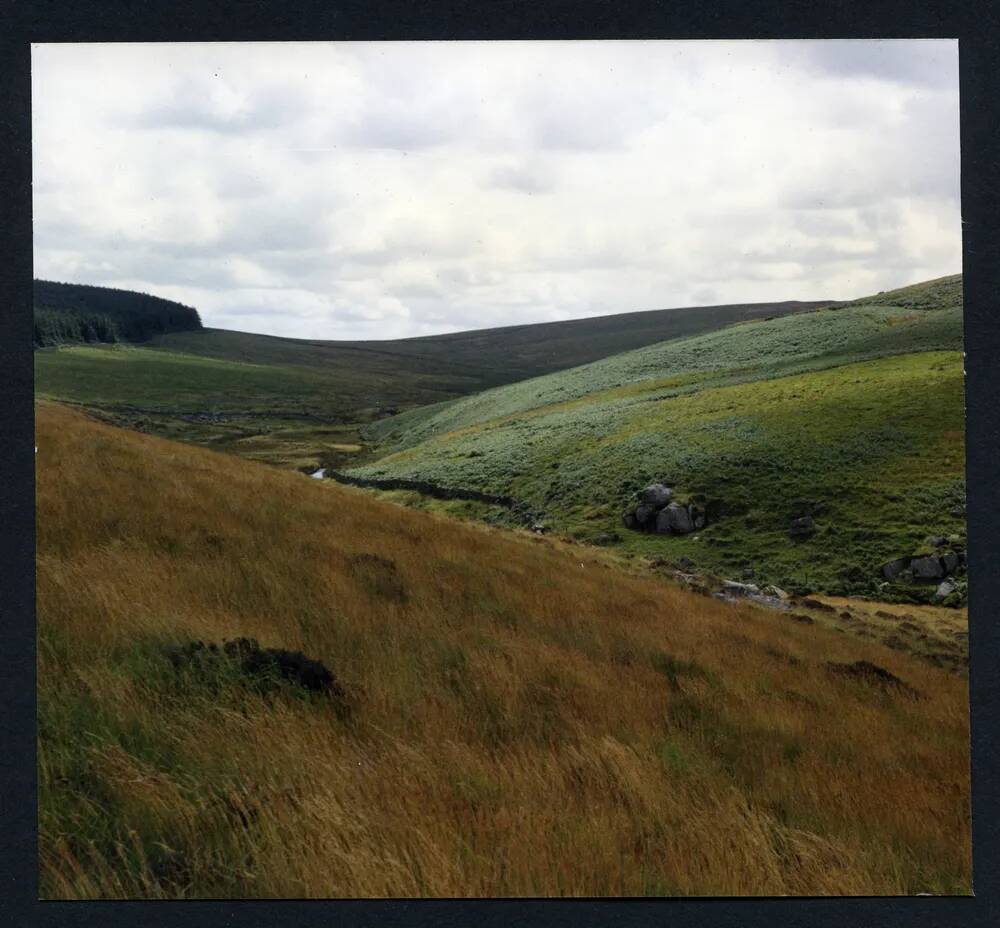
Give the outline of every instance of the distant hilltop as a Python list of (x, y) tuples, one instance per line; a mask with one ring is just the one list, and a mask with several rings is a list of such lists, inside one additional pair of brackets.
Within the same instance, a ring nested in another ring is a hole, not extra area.
[(154, 336), (171, 332), (201, 330), (202, 322), (196, 309), (177, 302), (139, 292), (71, 283), (36, 280), (34, 284), (34, 344), (36, 348), (83, 342), (143, 342)]

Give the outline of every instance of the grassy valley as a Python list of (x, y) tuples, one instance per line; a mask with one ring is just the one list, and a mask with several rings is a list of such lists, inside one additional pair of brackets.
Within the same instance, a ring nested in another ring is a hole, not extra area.
[[(192, 326), (150, 329), (138, 308), (122, 331), (141, 333), (135, 338), (82, 338), (80, 313), (121, 305), (145, 309), (151, 297), (104, 289), (38, 282), (36, 286), (36, 324), (45, 321), (53, 291), (77, 316), (66, 340), (45, 341), (35, 356), (36, 395), (81, 405), (104, 419), (131, 428), (205, 445), (284, 467), (342, 466), (364, 452), (359, 428), (392, 413), (442, 402), (528, 377), (568, 367), (667, 338), (716, 329), (743, 320), (791, 314), (815, 307), (814, 303), (777, 303), (672, 309), (410, 339), (369, 342), (329, 342), (258, 335)], [(81, 344), (105, 340), (115, 344)]]
[[(372, 424), (366, 432), (384, 456), (351, 472), (373, 478), (408, 478), (511, 495), (531, 505), (555, 532), (611, 545), (627, 555), (689, 560), (699, 569), (776, 584), (791, 590), (927, 601), (934, 588), (885, 582), (878, 569), (888, 559), (925, 550), (927, 535), (938, 534), (964, 545), (964, 417), (960, 277), (951, 277), (839, 307), (741, 325), (650, 346), (573, 369), (410, 412)], [(621, 514), (638, 489), (657, 479), (710, 509), (709, 525), (695, 535), (663, 536), (623, 530)], [(807, 540), (789, 539), (790, 519), (814, 515), (819, 532)], [(503, 522), (504, 511), (488, 515)]]
[[(655, 576), (626, 570), (609, 552), (549, 537), (532, 537), (388, 504), (365, 492), (100, 423), (62, 405), (42, 401), (36, 408), (38, 489), (39, 818), (41, 893), (45, 898), (199, 897), (896, 894), (970, 892), (968, 699), (965, 679), (832, 625), (791, 621), (786, 614), (699, 596)], [(244, 636), (321, 661), (337, 677), (336, 699), (289, 682), (258, 677), (228, 658), (180, 663), (194, 641), (218, 643)], [(930, 377), (939, 392), (949, 376), (946, 357), (920, 368), (910, 356), (885, 360), (878, 391)], [(674, 399), (722, 416), (725, 389), (804, 390), (788, 377), (781, 386), (762, 381)], [(790, 399), (771, 392), (750, 404), (764, 416)]]
[[(11, 714), (34, 714), (34, 742), (10, 753), (34, 760), (33, 784), (17, 771), (13, 843), (35, 854), (12, 903), (59, 921), (69, 902), (194, 903), (202, 920), (260, 919), (261, 900), (398, 900), (381, 908), (412, 912), (425, 900), (717, 900), (806, 900), (912, 898), (948, 920), (974, 896), (970, 714), (983, 708), (979, 652), (970, 681), (969, 602), (980, 603), (979, 550), (967, 550), (964, 282), (960, 270), (959, 93), (971, 71), (956, 42), (799, 42), (435, 42), (103, 44), (31, 43), (35, 271), (153, 289), (198, 305), (118, 287), (34, 280), (34, 492), (12, 501), (12, 533), (32, 536), (35, 563), (7, 565), (34, 587), (33, 642), (7, 649), (13, 671), (34, 659), (36, 677), (12, 683)], [(764, 303), (676, 306), (677, 302), (764, 299)]]

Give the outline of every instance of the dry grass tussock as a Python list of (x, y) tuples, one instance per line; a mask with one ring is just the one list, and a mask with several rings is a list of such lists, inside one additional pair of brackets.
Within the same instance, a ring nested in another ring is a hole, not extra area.
[[(752, 608), (736, 608), (609, 567), (596, 551), (533, 540), (394, 506), (355, 491), (93, 422), (56, 404), (38, 407), (38, 568), (41, 887), (44, 897), (222, 897), (962, 893), (970, 891), (967, 682), (875, 644)], [(262, 695), (232, 681), (184, 677), (162, 656), (165, 645), (252, 635), (264, 646), (300, 650), (330, 666), (350, 697), (350, 714), (292, 686)], [(863, 659), (882, 665), (926, 696), (916, 700), (824, 671), (824, 662)]]

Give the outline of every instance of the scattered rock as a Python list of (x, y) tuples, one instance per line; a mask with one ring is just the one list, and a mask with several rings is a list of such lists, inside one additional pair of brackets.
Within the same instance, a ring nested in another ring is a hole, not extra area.
[[(965, 552), (961, 550), (950, 550), (933, 554), (896, 558), (881, 566), (881, 574), (887, 580), (892, 581), (898, 579), (920, 583), (928, 583), (940, 580), (955, 573), (965, 566)], [(947, 540), (942, 536), (932, 536), (926, 540), (930, 546), (940, 548), (951, 541), (952, 535)]]
[(639, 526), (646, 527), (650, 526), (654, 520), (658, 520), (656, 515), (657, 511), (653, 506), (644, 503), (637, 506), (634, 512), (635, 519)]
[(546, 524), (539, 522), (535, 522), (531, 525), (530, 530), (536, 534), (545, 534), (548, 530)]
[(751, 583), (746, 583), (730, 580), (723, 580), (723, 591), (732, 596), (748, 597), (754, 595), (760, 595), (761, 591), (759, 587)]
[(623, 513), (623, 522), (627, 529), (654, 531), (660, 534), (687, 534), (705, 527), (707, 518), (705, 510), (696, 505), (680, 503), (672, 500), (673, 492), (671, 488), (662, 483), (654, 483), (646, 487), (637, 494), (639, 501), (635, 507)]
[(914, 558), (910, 561), (910, 569), (912, 572), (914, 580), (918, 582), (928, 582), (941, 579), (945, 576), (945, 571), (940, 558), (936, 556), (926, 556)]
[(801, 539), (808, 538), (812, 536), (816, 533), (817, 529), (814, 519), (808, 515), (792, 519), (788, 530), (790, 537)]
[(852, 613), (846, 610), (839, 613), (839, 618), (846, 621), (853, 621), (854, 617)]
[(952, 551), (944, 553), (940, 558), (946, 574), (951, 574), (955, 572), (960, 565), (960, 560), (958, 554)]
[(861, 660), (851, 663), (826, 662), (826, 667), (832, 673), (851, 678), (883, 690), (893, 690), (913, 696), (919, 696), (918, 692), (895, 675), (881, 667), (870, 662)]
[(783, 601), (786, 601), (790, 599), (790, 594), (775, 585), (771, 585), (764, 587), (763, 592), (765, 595), (779, 599)]
[(805, 624), (813, 624), (814, 622), (813, 618), (806, 614), (791, 612), (787, 614), (789, 619)]
[(616, 542), (620, 541), (620, 536), (614, 532), (600, 532), (595, 539), (595, 544), (604, 546), (616, 543)]
[(774, 590), (778, 588), (769, 587), (763, 591), (755, 584), (723, 579), (722, 590), (716, 597), (732, 603), (744, 599), (769, 608), (783, 611), (789, 608), (788, 602), (779, 596), (770, 594), (767, 590)]
[(943, 580), (938, 586), (934, 596), (934, 600), (940, 602), (956, 591), (957, 587), (951, 580)]
[(656, 521), (656, 531), (660, 534), (687, 534), (694, 530), (694, 525), (689, 509), (673, 501), (665, 507), (658, 515)]
[(652, 483), (638, 493), (640, 503), (650, 506), (656, 510), (662, 509), (670, 503), (672, 496), (672, 489), (661, 483)]

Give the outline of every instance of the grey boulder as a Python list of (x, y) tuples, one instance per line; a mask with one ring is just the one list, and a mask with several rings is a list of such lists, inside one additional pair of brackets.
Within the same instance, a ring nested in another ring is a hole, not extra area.
[(670, 503), (667, 507), (660, 511), (656, 519), (656, 531), (660, 534), (687, 534), (694, 530), (694, 524), (689, 509), (677, 503)]
[(959, 566), (959, 555), (954, 552), (946, 552), (940, 557), (946, 574), (952, 574)]
[(760, 595), (761, 591), (758, 585), (730, 580), (723, 580), (723, 591), (727, 594), (731, 596), (750, 597), (748, 596)]
[(956, 585), (949, 580), (944, 580), (938, 585), (934, 598), (935, 600), (940, 601), (955, 592), (957, 588)]
[(645, 527), (651, 524), (656, 517), (656, 508), (647, 504), (643, 503), (636, 507), (634, 515), (638, 525)]
[(671, 500), (672, 496), (672, 489), (661, 483), (655, 483), (646, 487), (639, 492), (639, 498), (640, 503), (653, 507), (655, 509), (661, 509), (667, 505)]
[(913, 574), (914, 580), (921, 582), (927, 582), (942, 579), (945, 574), (941, 559), (935, 556), (925, 556), (923, 557), (913, 558), (910, 563), (910, 568)]

